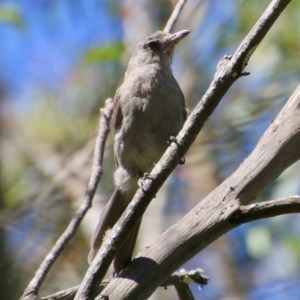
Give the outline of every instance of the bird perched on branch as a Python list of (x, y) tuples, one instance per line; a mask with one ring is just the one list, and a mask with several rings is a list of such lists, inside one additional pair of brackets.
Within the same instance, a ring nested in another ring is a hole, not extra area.
[[(134, 53), (129, 62), (124, 81), (116, 93), (114, 100), (113, 122), (115, 163), (117, 168), (114, 174), (115, 190), (103, 211), (92, 239), (92, 248), (88, 258), (89, 264), (93, 260), (102, 244), (105, 232), (114, 226), (132, 199), (138, 187), (137, 182), (145, 173), (149, 173), (168, 147), (168, 142), (171, 136), (176, 136), (184, 124), (186, 117), (184, 98), (183, 94), (172, 72), (171, 66), (175, 45), (190, 33), (187, 29), (173, 34), (159, 31), (153, 34), (138, 44)], [(114, 261), (114, 270), (118, 274), (131, 260), (141, 220), (136, 221), (135, 227), (130, 233), (116, 254)]]

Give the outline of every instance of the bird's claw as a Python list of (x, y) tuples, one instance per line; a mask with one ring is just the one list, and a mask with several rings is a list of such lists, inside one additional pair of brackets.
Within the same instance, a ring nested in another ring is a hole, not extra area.
[[(173, 136), (170, 136), (169, 143), (169, 145), (172, 141), (173, 142), (178, 146), (180, 147), (181, 146), (178, 142), (177, 138)], [(181, 165), (185, 164), (185, 157), (182, 157), (179, 162), (180, 166)]]
[(180, 146), (180, 144), (178, 142), (176, 137), (174, 136), (170, 136), (168, 143), (169, 144), (171, 144), (173, 141), (176, 145)]
[(147, 192), (149, 190), (149, 186), (146, 184), (146, 180), (148, 179), (153, 180), (153, 177), (151, 177), (150, 173), (144, 173), (143, 177), (138, 180), (138, 186), (144, 191), (142, 192)]
[(182, 157), (179, 162), (180, 166), (181, 165), (185, 164), (185, 157)]

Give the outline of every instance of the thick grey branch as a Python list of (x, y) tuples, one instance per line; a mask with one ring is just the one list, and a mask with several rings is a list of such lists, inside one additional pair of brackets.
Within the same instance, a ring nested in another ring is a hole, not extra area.
[(34, 277), (30, 282), (21, 299), (36, 299), (36, 296), (48, 272), (67, 244), (73, 237), (86, 213), (91, 206), (93, 198), (97, 188), (102, 172), (102, 167), (104, 148), (109, 131), (109, 122), (111, 118), (113, 109), (112, 99), (107, 99), (105, 103), (105, 108), (101, 110), (100, 126), (95, 146), (92, 170), (87, 190), (81, 205), (75, 215), (70, 222), (64, 233), (60, 237), (42, 263), (36, 273)]

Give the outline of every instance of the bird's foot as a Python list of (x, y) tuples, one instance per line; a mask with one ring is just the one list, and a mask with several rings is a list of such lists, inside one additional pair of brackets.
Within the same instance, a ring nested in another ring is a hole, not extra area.
[(170, 136), (168, 143), (169, 144), (171, 144), (173, 141), (177, 146), (181, 146), (180, 145), (178, 142), (177, 138), (174, 136)]
[(151, 177), (150, 173), (144, 173), (143, 177), (138, 180), (138, 186), (144, 191), (142, 192), (147, 192), (149, 189), (149, 187), (147, 183), (146, 182), (147, 179), (153, 180), (153, 177)]
[[(173, 142), (179, 147), (181, 147), (181, 146), (178, 142), (177, 138), (174, 136), (170, 136), (169, 142), (168, 142), (169, 144)], [(179, 162), (180, 166), (181, 165), (185, 164), (185, 157), (182, 157)]]

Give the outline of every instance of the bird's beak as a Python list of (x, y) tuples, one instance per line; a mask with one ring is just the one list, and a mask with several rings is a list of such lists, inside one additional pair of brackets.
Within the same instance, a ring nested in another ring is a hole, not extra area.
[(175, 45), (176, 44), (189, 34), (191, 32), (188, 30), (183, 30), (178, 32), (177, 32), (173, 34), (171, 34), (171, 35), (168, 42)]

